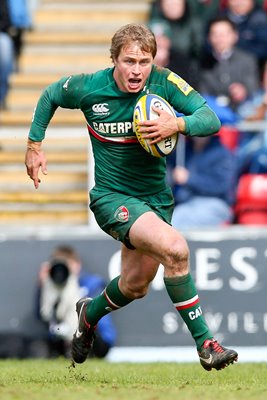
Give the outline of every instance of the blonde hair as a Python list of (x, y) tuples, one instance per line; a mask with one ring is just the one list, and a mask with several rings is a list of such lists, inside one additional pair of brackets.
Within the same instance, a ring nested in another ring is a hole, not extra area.
[(148, 53), (152, 53), (153, 59), (155, 56), (157, 51), (157, 47), (155, 37), (152, 31), (146, 26), (141, 24), (132, 23), (121, 27), (114, 35), (112, 38), (110, 52), (112, 61), (116, 60), (120, 53), (122, 48), (126, 47), (128, 45), (132, 42), (137, 42), (139, 45), (141, 50)]

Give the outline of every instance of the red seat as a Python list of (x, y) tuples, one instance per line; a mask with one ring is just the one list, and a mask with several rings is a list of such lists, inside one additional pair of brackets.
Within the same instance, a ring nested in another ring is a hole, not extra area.
[(267, 225), (267, 174), (245, 174), (240, 177), (237, 189), (235, 212), (236, 222), (240, 224), (259, 225)]
[(219, 131), (218, 133), (220, 140), (221, 143), (230, 150), (232, 151), (236, 150), (237, 146), (238, 146), (240, 133), (239, 130), (234, 127), (228, 126), (222, 126)]

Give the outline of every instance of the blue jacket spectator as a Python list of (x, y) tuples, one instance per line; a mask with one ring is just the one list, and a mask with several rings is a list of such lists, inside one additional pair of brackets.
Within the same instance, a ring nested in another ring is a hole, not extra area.
[[(10, 21), (9, 33), (12, 38), (14, 45), (16, 60), (18, 64), (18, 59), (20, 55), (23, 44), (23, 35), (26, 30), (31, 29), (32, 25), (31, 15), (29, 11), (27, 1), (25, 0), (7, 0), (9, 13)], [(16, 68), (18, 71), (18, 66), (16, 63)]]
[(15, 27), (23, 29), (29, 29), (32, 25), (32, 21), (30, 13), (28, 8), (28, 4), (27, 0), (8, 0), (11, 22)]
[(9, 33), (9, 29), (11, 24), (9, 11), (7, 1), (5, 0), (1, 0), (0, 5), (0, 109), (5, 108), (5, 101), (9, 86), (9, 77), (12, 72), (14, 68), (15, 62), (15, 58), (13, 41)]
[(172, 221), (173, 226), (178, 229), (214, 226), (219, 226), (231, 222), (233, 217), (232, 208), (235, 197), (236, 171), (236, 162), (233, 153), (222, 145), (218, 136), (213, 136), (209, 137), (201, 138), (196, 137), (186, 140), (185, 166), (175, 166), (174, 154), (168, 159), (169, 165), (173, 164), (173, 190), (176, 204)]
[(0, 3), (0, 109), (5, 108), (5, 101), (9, 87), (9, 78), (12, 72), (18, 69), (18, 58), (21, 52), (23, 31), (30, 28), (32, 24), (30, 14), (28, 11), (26, 0), (1, 0)]
[(4, 32), (0, 32), (0, 110), (5, 108), (5, 100), (8, 92), (9, 86), (9, 77), (13, 70), (14, 66), (14, 53), (13, 44), (12, 40), (8, 34)]
[[(257, 128), (252, 125), (250, 131), (241, 132), (239, 139), (239, 144), (236, 150), (236, 155), (238, 162), (238, 175), (250, 173), (267, 173), (267, 127)], [(246, 102), (243, 107), (240, 108), (240, 113), (244, 121), (250, 122), (263, 121), (267, 121), (267, 60), (263, 68), (262, 82), (262, 87), (253, 97), (250, 102)]]

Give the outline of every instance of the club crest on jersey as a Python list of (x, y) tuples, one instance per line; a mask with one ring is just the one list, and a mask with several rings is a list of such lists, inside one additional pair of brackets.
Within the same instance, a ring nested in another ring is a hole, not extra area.
[(127, 222), (129, 219), (129, 213), (128, 209), (124, 206), (121, 206), (115, 211), (114, 215), (115, 219), (119, 221), (120, 222)]

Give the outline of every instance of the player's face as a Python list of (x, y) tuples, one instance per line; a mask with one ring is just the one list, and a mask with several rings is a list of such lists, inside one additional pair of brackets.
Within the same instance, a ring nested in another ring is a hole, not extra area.
[(114, 62), (115, 67), (114, 74), (114, 78), (116, 82), (119, 89), (124, 92), (136, 93), (142, 90), (149, 75), (151, 71), (153, 60), (152, 54), (142, 51), (137, 43), (133, 42), (128, 47), (122, 48), (118, 57)]

